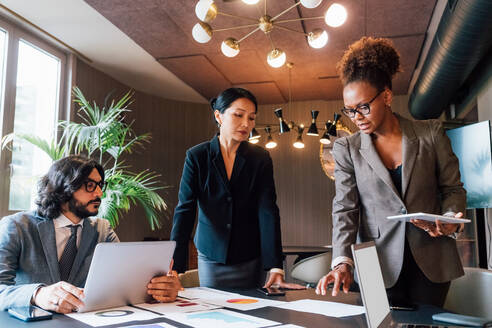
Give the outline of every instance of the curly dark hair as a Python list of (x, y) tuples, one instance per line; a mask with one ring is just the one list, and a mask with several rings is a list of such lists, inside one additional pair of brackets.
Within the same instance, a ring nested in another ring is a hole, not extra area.
[(351, 44), (337, 65), (338, 72), (344, 86), (355, 81), (367, 81), (379, 90), (383, 90), (386, 87), (392, 90), (392, 78), (396, 73), (401, 71), (400, 66), (400, 56), (398, 52), (395, 48), (391, 40), (384, 38), (362, 37), (361, 39)]
[(70, 155), (53, 163), (47, 174), (40, 179), (38, 186), (38, 196), (36, 200), (37, 211), (40, 216), (51, 219), (57, 218), (61, 213), (62, 205), (70, 200), (74, 192), (80, 188), (94, 169), (97, 169), (104, 182), (104, 170), (102, 166), (94, 160), (78, 155)]

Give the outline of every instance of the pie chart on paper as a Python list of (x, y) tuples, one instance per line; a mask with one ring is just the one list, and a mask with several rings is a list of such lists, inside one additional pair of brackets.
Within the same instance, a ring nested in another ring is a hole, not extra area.
[(240, 304), (249, 304), (256, 303), (259, 301), (255, 299), (230, 299), (226, 301), (229, 303)]

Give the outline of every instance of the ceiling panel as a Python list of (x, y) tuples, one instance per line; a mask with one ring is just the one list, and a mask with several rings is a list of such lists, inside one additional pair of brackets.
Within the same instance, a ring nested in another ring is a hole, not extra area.
[[(292, 72), (292, 92), (294, 100), (341, 99), (341, 87), (337, 75), (336, 64), (349, 44), (366, 35), (391, 37), (402, 56), (402, 71), (395, 79), (393, 88), (396, 94), (406, 94), (423, 42), (436, 0), (343, 0), (337, 1), (346, 7), (348, 14), (347, 23), (337, 28), (327, 26), (323, 19), (277, 24), (299, 32), (322, 28), (329, 33), (329, 43), (322, 49), (310, 48), (303, 34), (275, 28), (268, 36), (259, 30), (240, 43), (240, 54), (234, 58), (225, 57), (220, 51), (220, 44), (227, 36), (239, 39), (251, 31), (253, 27), (235, 30), (214, 32), (212, 40), (204, 45), (193, 40), (190, 32), (198, 20), (195, 15), (196, 0), (177, 1), (173, 0), (85, 0), (167, 68), (206, 98), (214, 97), (221, 90), (231, 84), (243, 84), (255, 89), (262, 104), (278, 103), (282, 99), (289, 96), (288, 67), (272, 68), (267, 64), (266, 57), (272, 45), (286, 51), (287, 61), (295, 63)], [(220, 12), (257, 19), (264, 10), (264, 1), (260, 1), (259, 6), (249, 6), (240, 1), (230, 1), (216, 0)], [(331, 2), (326, 0), (318, 8), (310, 9), (299, 6), (289, 11), (278, 19), (295, 19), (301, 17), (322, 17)], [(219, 15), (210, 25), (215, 29), (253, 23), (250, 21)], [(274, 16), (295, 3), (295, 0), (267, 0), (267, 14)]]

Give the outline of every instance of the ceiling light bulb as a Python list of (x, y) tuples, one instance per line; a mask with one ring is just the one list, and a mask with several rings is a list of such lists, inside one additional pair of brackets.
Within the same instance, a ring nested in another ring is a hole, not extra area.
[(252, 144), (255, 144), (259, 142), (259, 138), (254, 138), (256, 139), (251, 139), (247, 140)]
[(274, 49), (268, 53), (267, 60), (268, 64), (272, 67), (277, 68), (283, 66), (286, 60), (286, 56), (285, 52), (277, 48)]
[(242, 0), (243, 2), (249, 5), (253, 5), (258, 3), (260, 1), (258, 0)]
[(317, 28), (308, 34), (308, 42), (311, 47), (317, 49), (324, 47), (327, 44), (328, 40), (328, 34), (326, 31)]
[(201, 0), (196, 4), (195, 8), (195, 12), (197, 17), (202, 21), (207, 23), (213, 21), (216, 17), (218, 12), (217, 7), (213, 0)]
[(326, 24), (332, 27), (338, 27), (342, 25), (346, 21), (347, 17), (347, 12), (345, 8), (341, 5), (337, 3), (335, 3), (330, 6), (325, 15), (325, 20)]
[(329, 136), (330, 135), (326, 132), (325, 132), (322, 137), (321, 137), (319, 141), (323, 144), (328, 145), (331, 143)]
[[(312, 8), (316, 8), (320, 3), (321, 5), (322, 0), (300, 0), (300, 3), (305, 7), (310, 9)], [(242, 0), (244, 1), (246, 0)]]
[(277, 143), (273, 140), (271, 136), (268, 137), (268, 141), (265, 146), (265, 147), (269, 149), (275, 148), (277, 145)]
[(239, 43), (236, 39), (232, 38), (227, 38), (222, 42), (221, 46), (221, 50), (224, 55), (228, 57), (234, 57), (238, 54), (240, 50), (239, 47)]
[(305, 147), (305, 145), (302, 140), (302, 137), (300, 136), (298, 136), (296, 140), (293, 144), (294, 147), (300, 149), (301, 149)]
[(192, 35), (195, 41), (199, 42), (200, 43), (206, 43), (210, 41), (212, 37), (212, 29), (209, 24), (201, 22), (199, 22), (193, 27), (192, 31)]

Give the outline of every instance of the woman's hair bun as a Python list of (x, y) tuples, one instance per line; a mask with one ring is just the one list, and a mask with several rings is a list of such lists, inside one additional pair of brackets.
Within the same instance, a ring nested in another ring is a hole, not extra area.
[(346, 85), (351, 82), (359, 80), (367, 80), (373, 84), (378, 84), (382, 82), (391, 88), (391, 80), (396, 73), (400, 71), (400, 56), (398, 52), (395, 48), (391, 40), (384, 38), (362, 37), (361, 39), (351, 44), (344, 54), (341, 60), (338, 62), (337, 67), (343, 84)]
[(214, 111), (216, 109), (215, 107), (216, 101), (217, 103), (217, 98), (212, 98), (209, 103), (212, 110)]

